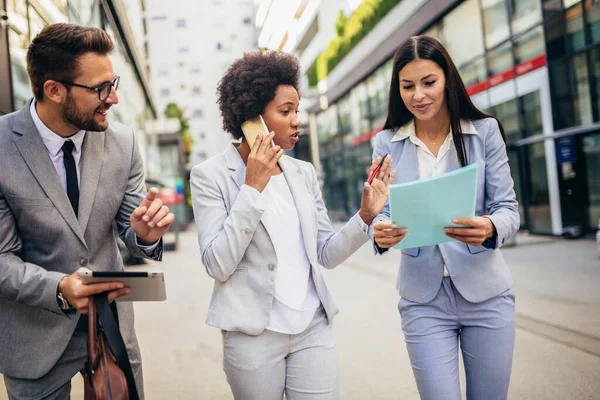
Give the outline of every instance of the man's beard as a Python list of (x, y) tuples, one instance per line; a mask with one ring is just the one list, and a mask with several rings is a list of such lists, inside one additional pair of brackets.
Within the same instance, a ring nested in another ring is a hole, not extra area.
[(108, 120), (106, 120), (102, 123), (98, 123), (94, 118), (95, 112), (91, 117), (77, 108), (76, 103), (70, 94), (67, 94), (65, 105), (62, 109), (62, 113), (64, 120), (68, 122), (80, 130), (89, 131), (105, 131), (108, 127)]

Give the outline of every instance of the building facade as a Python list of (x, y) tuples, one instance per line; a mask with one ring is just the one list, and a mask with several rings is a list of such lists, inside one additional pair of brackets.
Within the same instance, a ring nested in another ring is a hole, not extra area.
[(253, 0), (210, 0), (200, 1), (178, 0), (146, 0), (148, 31), (147, 39), (148, 53), (148, 61), (158, 112), (163, 118), (166, 105), (172, 102), (176, 103), (189, 120), (191, 135), (194, 142), (187, 169), (222, 151), (231, 140), (231, 136), (223, 130), (222, 123), (216, 99), (216, 89), (218, 81), (231, 63), (245, 52), (256, 48), (257, 37), (254, 24), (255, 10)]
[(99, 27), (107, 31), (111, 36), (115, 44), (115, 49), (111, 56), (116, 73), (121, 77), (119, 88), (119, 104), (111, 109), (111, 118), (135, 128), (142, 147), (146, 148), (147, 137), (144, 130), (147, 121), (154, 119), (156, 114), (146, 71), (145, 58), (143, 54), (143, 0), (0, 0), (0, 12), (3, 17), (0, 23), (0, 84), (2, 88), (0, 92), (0, 115), (21, 109), (32, 96), (30, 84), (26, 69), (26, 53), (29, 43), (45, 25), (58, 22), (67, 22)]
[[(498, 117), (506, 131), (510, 165), (519, 202), (522, 228), (540, 234), (583, 234), (595, 232), (600, 216), (600, 0), (402, 0), (356, 45), (318, 85), (319, 90), (309, 107), (310, 133), (318, 141), (317, 152), (312, 151), (313, 162), (317, 156), (322, 174), (327, 205), (334, 215), (343, 216), (360, 202), (360, 194), (370, 160), (375, 135), (381, 130), (386, 114), (393, 53), (400, 44), (412, 35), (423, 34), (438, 38), (447, 48), (458, 68), (474, 102), (480, 109)], [(311, 44), (309, 40), (305, 49), (295, 47), (305, 66), (311, 64), (324, 47), (323, 42), (308, 54)], [(301, 36), (299, 43), (308, 42)]]

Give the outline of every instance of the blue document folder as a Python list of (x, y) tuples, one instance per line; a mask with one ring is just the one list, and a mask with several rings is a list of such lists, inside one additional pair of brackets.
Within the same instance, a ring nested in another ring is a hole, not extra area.
[(477, 164), (472, 164), (444, 174), (437, 177), (414, 181), (402, 184), (394, 184), (389, 187), (389, 199), (391, 220), (398, 227), (403, 227), (409, 229), (407, 235), (395, 248), (401, 249), (428, 246), (455, 240), (445, 235), (444, 227), (461, 226), (452, 223), (453, 218), (473, 218), (475, 213), (477, 190)]

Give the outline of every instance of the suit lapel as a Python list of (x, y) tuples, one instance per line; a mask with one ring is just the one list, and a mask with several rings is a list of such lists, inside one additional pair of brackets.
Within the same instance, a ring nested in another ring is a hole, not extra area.
[[(316, 230), (314, 223), (314, 218), (312, 214), (314, 200), (309, 194), (308, 188), (306, 184), (306, 180), (300, 169), (287, 157), (284, 156), (280, 159), (279, 164), (284, 174), (287, 183), (294, 199), (302, 233), (306, 253), (311, 258), (313, 247), (309, 245), (316, 242), (315, 234)], [(316, 261), (311, 259), (311, 263)]]
[(105, 132), (87, 132), (82, 147), (82, 157), (81, 184), (79, 208), (79, 216), (78, 220), (81, 231), (85, 233), (93, 205), (102, 167), (104, 148)]
[(55, 206), (58, 211), (84, 245), (86, 244), (81, 230), (62, 183), (48, 154), (48, 150), (43, 143), (36, 129), (30, 114), (29, 109), (31, 102), (28, 102), (22, 110), (22, 118), (18, 120), (12, 130), (19, 135), (15, 139), (15, 145), (37, 181)]
[(395, 183), (404, 183), (420, 179), (419, 168), (417, 156), (417, 148), (408, 138), (401, 141), (393, 142), (391, 144), (391, 152), (394, 156), (397, 151), (393, 147), (400, 147), (400, 154), (397, 162)]

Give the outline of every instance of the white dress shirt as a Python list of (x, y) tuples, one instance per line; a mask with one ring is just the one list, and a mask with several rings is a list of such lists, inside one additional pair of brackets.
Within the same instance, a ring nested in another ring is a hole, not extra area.
[[(72, 141), (74, 145), (72, 152), (76, 168), (78, 188), (81, 189), (81, 165), (82, 145), (87, 131), (81, 130), (68, 138), (64, 138), (50, 130), (41, 120), (36, 110), (36, 100), (31, 101), (30, 112), (33, 122), (47, 150), (51, 160), (60, 178), (66, 193), (67, 186), (66, 170), (64, 166), (64, 156), (62, 147), (67, 140)], [(151, 257), (153, 251), (160, 242), (160, 240), (149, 246), (141, 245), (137, 243), (137, 234), (136, 237), (136, 243), (141, 250)]]
[[(411, 141), (417, 148), (417, 156), (419, 168), (419, 175), (420, 179), (439, 176), (447, 172), (449, 160), (449, 155), (453, 141), (451, 129), (441, 146), (436, 157), (421, 140), (417, 137), (415, 127), (414, 121), (412, 121), (399, 129), (392, 139), (392, 142), (407, 139)], [(463, 134), (477, 134), (476, 129), (470, 121), (461, 121), (461, 129)], [(444, 276), (449, 276), (449, 272), (445, 264), (444, 267)], [(456, 159), (457, 164), (456, 167), (461, 167)]]
[(268, 231), (274, 246), (277, 258), (277, 268), (275, 272), (275, 288), (270, 319), (266, 329), (286, 334), (296, 334), (305, 330), (311, 322), (320, 303), (310, 271), (311, 266), (306, 252), (299, 219), (295, 202), (283, 173), (271, 177), (262, 193), (268, 205), (260, 219)]

